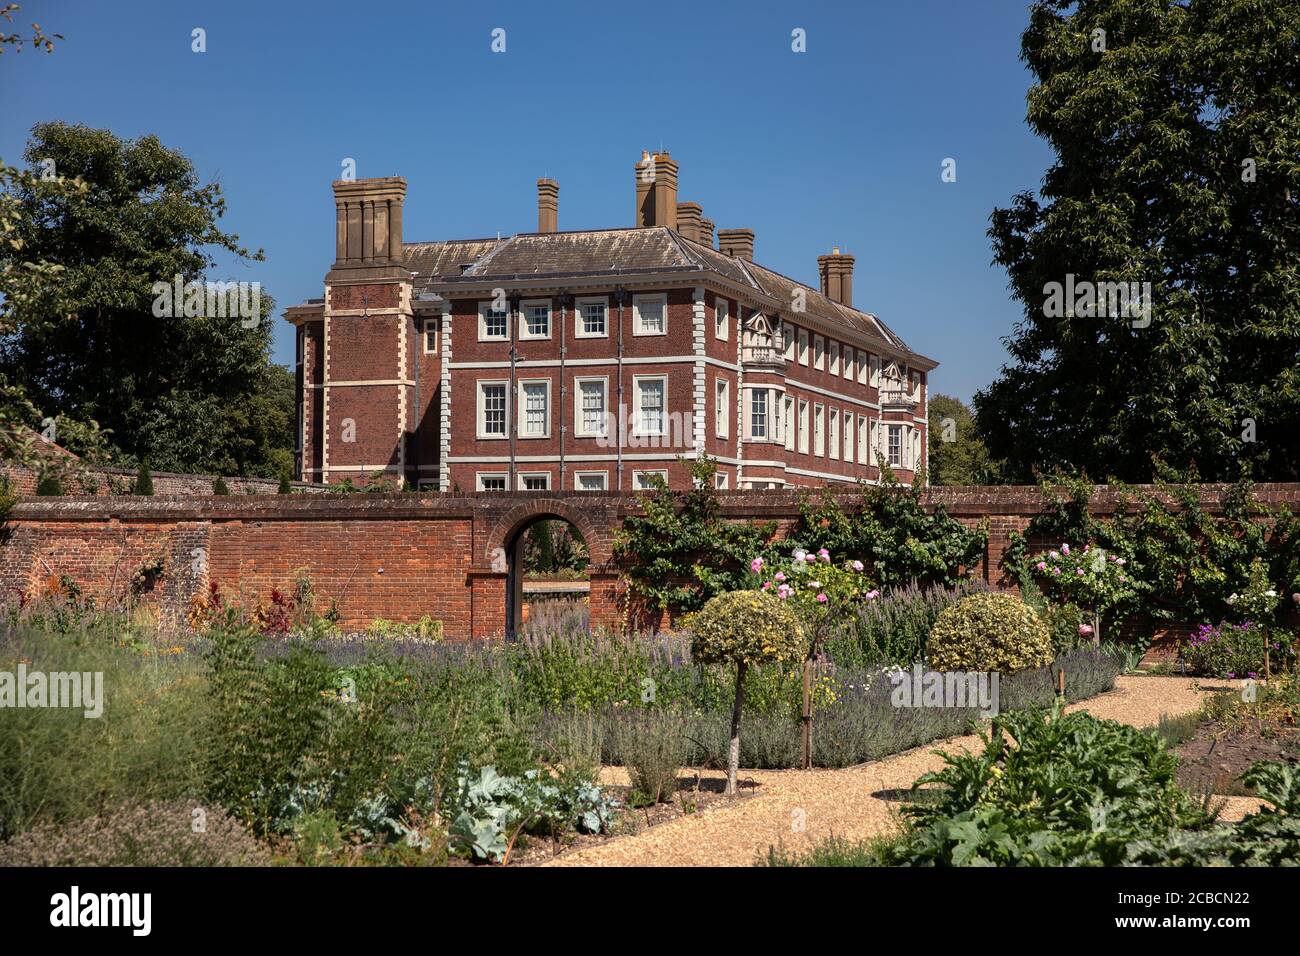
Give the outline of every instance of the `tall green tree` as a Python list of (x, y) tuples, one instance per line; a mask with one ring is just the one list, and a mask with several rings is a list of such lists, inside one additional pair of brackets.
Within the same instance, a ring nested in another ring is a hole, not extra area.
[[(1035, 469), (1075, 469), (1137, 481), (1151, 478), (1153, 453), (1179, 469), (1195, 463), (1204, 479), (1229, 479), (1248, 466), (1257, 478), (1280, 480), (1300, 477), (1300, 0), (1037, 0), (1022, 38), (1022, 56), (1036, 80), (1028, 95), (1028, 124), (1057, 154), (1037, 195), (1025, 192), (991, 215), (990, 238), (1025, 314), (1006, 343), (1011, 358), (996, 380), (974, 398), (979, 425), (994, 457), (1008, 459), (1009, 480), (1027, 480)], [(1079, 282), (1150, 283), (1150, 310), (1131, 314), (1111, 301), (1100, 309), (1077, 287)], [(1052, 316), (1051, 283), (1075, 282), (1077, 297)]]
[(931, 485), (969, 485), (997, 483), (999, 470), (992, 460), (978, 430), (972, 410), (956, 397), (936, 393), (928, 402), (928, 445), (929, 480)]
[(49, 169), (85, 186), (77, 192), (47, 188), (37, 174), (13, 182), (9, 201), (18, 213), (13, 230), (23, 258), (57, 266), (57, 302), (38, 297), (14, 303), (9, 317), (11, 332), (0, 344), (0, 377), (44, 416), (96, 422), (110, 432), (113, 449), (128, 462), (146, 459), (159, 470), (278, 476), (292, 456), (293, 395), (291, 374), (269, 363), (273, 300), (261, 294), (258, 317), (218, 316), (206, 306), (187, 316), (183, 299), (158, 307), (157, 285), (206, 280), (220, 251), (243, 261), (262, 260), (217, 224), (226, 206), (218, 183), (201, 183), (189, 159), (150, 136), (124, 141), (108, 131), (48, 122), (35, 128), (25, 156), (33, 172)]

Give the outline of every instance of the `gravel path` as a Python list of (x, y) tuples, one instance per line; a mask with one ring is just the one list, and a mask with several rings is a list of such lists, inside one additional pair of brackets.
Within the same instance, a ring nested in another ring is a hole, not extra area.
[[(732, 804), (721, 805), (650, 828), (640, 834), (612, 839), (608, 842), (560, 856), (545, 865), (572, 866), (749, 866), (770, 846), (782, 843), (795, 851), (833, 834), (854, 839), (890, 832), (897, 826), (897, 802), (882, 798), (881, 791), (908, 788), (919, 775), (943, 766), (935, 750), (968, 751), (980, 745), (978, 736), (963, 736), (935, 742), (884, 759), (846, 769), (803, 771), (742, 771), (741, 777), (756, 782), (757, 792)], [(1176, 716), (1195, 711), (1207, 695), (1229, 683), (1212, 681), (1198, 688), (1193, 678), (1121, 676), (1114, 690), (1069, 707), (1140, 727), (1156, 725), (1162, 715)], [(1232, 798), (1224, 818), (1238, 818), (1258, 803), (1243, 798)], [(627, 783), (621, 768), (607, 768), (610, 782)]]

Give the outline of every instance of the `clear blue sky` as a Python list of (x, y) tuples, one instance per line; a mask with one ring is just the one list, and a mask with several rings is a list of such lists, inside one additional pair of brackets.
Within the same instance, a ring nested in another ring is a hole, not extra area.
[[(1017, 56), (1026, 0), (868, 0), (856, 3), (685, 2), (627, 3), (340, 3), (23, 0), (18, 23), (36, 22), (67, 37), (54, 53), (0, 56), (0, 86), (5, 90), (0, 156), (17, 162), (32, 124), (53, 119), (104, 127), (125, 138), (151, 133), (191, 158), (202, 177), (221, 181), (229, 205), (224, 226), (267, 254), (267, 261), (226, 275), (261, 282), (282, 307), (322, 293), (322, 278), (334, 255), (331, 185), (345, 156), (356, 159), (358, 176), (402, 175), (409, 181), (404, 233), (408, 240), (476, 237), (536, 229), (535, 179), (547, 175), (560, 181), (560, 229), (631, 225), (634, 166), (642, 148), (667, 147), (680, 165), (680, 199), (700, 202), (719, 228), (754, 228), (758, 261), (815, 286), (817, 256), (836, 244), (856, 255), (855, 305), (881, 315), (916, 349), (941, 361), (932, 385), (965, 400), (994, 377), (1005, 356), (1000, 342), (1019, 314), (985, 236), (990, 212), (1021, 189), (1037, 189), (1051, 154), (1024, 126), (1024, 96), (1031, 80)], [(292, 360), (290, 328), (277, 318), (275, 359)], [(207, 53), (191, 53), (191, 30), (206, 29)], [(791, 30), (806, 29), (807, 53), (791, 52)], [(506, 53), (491, 53), (491, 30), (506, 29)], [(957, 159), (957, 182), (941, 182), (941, 162)]]

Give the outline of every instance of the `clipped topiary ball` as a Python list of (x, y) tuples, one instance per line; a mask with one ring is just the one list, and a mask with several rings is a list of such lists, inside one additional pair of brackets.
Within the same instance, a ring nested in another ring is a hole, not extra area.
[(707, 664), (744, 664), (748, 666), (800, 659), (808, 652), (805, 637), (796, 615), (786, 603), (768, 592), (742, 590), (718, 595), (709, 600), (692, 621), (692, 656), (695, 661)]
[(1037, 612), (1014, 595), (999, 593), (975, 593), (944, 609), (938, 616), (927, 643), (927, 662), (929, 667), (942, 671), (995, 671), (1005, 673), (1048, 665), (1053, 658), (1049, 629)]

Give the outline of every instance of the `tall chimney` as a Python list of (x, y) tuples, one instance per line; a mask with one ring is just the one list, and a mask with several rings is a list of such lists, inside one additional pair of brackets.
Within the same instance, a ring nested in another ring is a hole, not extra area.
[(822, 291), (824, 295), (848, 307), (852, 308), (852, 282), (855, 256), (841, 253), (838, 247), (834, 247), (831, 254), (817, 257)]
[(401, 176), (333, 181), (332, 186), (336, 208), (336, 259), (330, 274), (344, 270), (358, 278), (404, 277), (402, 225), (402, 212), (407, 182)]
[(753, 260), (755, 234), (753, 230), (745, 228), (722, 230), (717, 232), (719, 250), (726, 255), (751, 261)]
[(538, 233), (552, 233), (557, 231), (558, 219), (558, 196), (559, 188), (558, 183), (554, 180), (544, 178), (537, 180), (538, 212)]
[(661, 226), (677, 229), (677, 180), (678, 166), (666, 151), (651, 155), (643, 150), (642, 158), (636, 165), (636, 227)]
[(655, 174), (655, 164), (649, 152), (642, 150), (642, 158), (634, 165), (636, 191), (635, 224), (638, 228), (653, 225), (654, 214), (653, 199), (653, 189)]
[(700, 237), (699, 242), (704, 245), (711, 247), (714, 245), (714, 230), (715, 224), (713, 220), (702, 217), (700, 221)]
[(654, 172), (655, 178), (653, 188), (654, 220), (653, 225), (677, 229), (677, 206), (678, 166), (666, 151), (654, 155), (655, 168)]
[(698, 203), (690, 202), (677, 204), (677, 230), (683, 237), (696, 242), (701, 242), (702, 207)]

